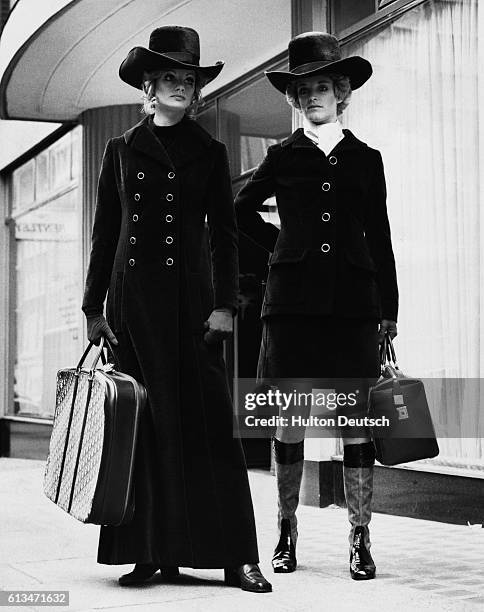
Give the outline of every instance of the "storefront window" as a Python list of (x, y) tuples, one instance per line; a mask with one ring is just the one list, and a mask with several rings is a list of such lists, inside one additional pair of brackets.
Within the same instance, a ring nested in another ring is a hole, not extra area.
[(217, 134), (216, 117), (216, 110), (215, 103), (211, 105), (206, 107), (202, 107), (197, 117), (197, 123), (203, 127), (212, 137), (216, 138)]
[[(478, 42), (484, 34), (478, 15), (477, 0), (435, 0), (426, 2), (407, 12), (390, 25), (344, 48), (344, 55), (360, 55), (371, 60), (374, 72), (372, 78), (360, 89), (354, 92), (350, 105), (344, 113), (344, 122), (361, 140), (382, 151), (388, 187), (388, 203), (400, 290), (400, 315), (399, 356), (402, 367), (417, 375), (437, 378), (480, 377), (482, 368), (479, 350), (481, 287), (479, 260), (484, 240), (481, 217), (479, 153), (484, 145), (478, 119), (480, 94), (482, 89), (478, 55)], [(483, 459), (479, 440), (442, 440), (440, 454)], [(447, 394), (442, 392), (442, 399), (436, 408), (442, 420), (451, 419), (460, 406)], [(481, 406), (477, 400), (474, 414), (462, 417), (473, 419), (478, 432)]]
[(12, 217), (14, 227), (15, 255), (14, 283), (15, 309), (11, 316), (16, 330), (14, 376), (14, 404), (9, 413), (21, 416), (52, 417), (55, 405), (55, 378), (57, 369), (75, 364), (81, 350), (80, 306), (81, 292), (81, 241), (79, 166), (80, 128), (76, 128), (12, 174), (13, 192)]
[(331, 10), (332, 32), (339, 37), (344, 37), (360, 28), (366, 27), (378, 20), (391, 14), (395, 10), (404, 9), (406, 4), (412, 2), (412, 0), (331, 0)]
[(346, 29), (375, 12), (375, 0), (333, 0), (332, 5), (332, 13), (334, 21), (334, 28), (336, 32), (340, 32)]
[(271, 86), (266, 77), (261, 77), (252, 83), (220, 100), (220, 126), (222, 139), (227, 145), (231, 162), (232, 172), (235, 178), (256, 167), (262, 160), (268, 147), (273, 144), (287, 137), (291, 132), (291, 111), (284, 96)]

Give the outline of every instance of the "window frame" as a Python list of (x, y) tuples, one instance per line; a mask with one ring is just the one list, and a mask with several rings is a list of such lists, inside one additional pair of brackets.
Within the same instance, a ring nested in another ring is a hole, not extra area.
[(375, 10), (373, 14), (359, 21), (351, 26), (340, 31), (336, 29), (335, 19), (334, 2), (339, 0), (331, 0), (329, 3), (329, 22), (331, 33), (337, 37), (342, 45), (349, 42), (352, 42), (361, 37), (376, 29), (384, 26), (391, 21), (399, 17), (404, 13), (429, 0), (375, 0)]

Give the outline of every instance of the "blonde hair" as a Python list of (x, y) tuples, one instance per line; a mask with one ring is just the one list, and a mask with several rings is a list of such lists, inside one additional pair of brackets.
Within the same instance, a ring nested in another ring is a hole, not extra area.
[[(337, 104), (337, 115), (341, 115), (349, 104), (352, 92), (349, 77), (335, 73), (324, 73), (324, 75), (331, 79), (335, 95), (339, 101)], [(299, 79), (289, 82), (286, 88), (286, 98), (289, 104), (297, 110), (301, 110), (296, 87)]]
[[(156, 80), (170, 69), (146, 72), (145, 71), (142, 85), (142, 107), (141, 112), (147, 115), (151, 115), (155, 113), (155, 98)], [(193, 118), (195, 117), (199, 108), (205, 104), (201, 92), (202, 83), (201, 85), (199, 77), (195, 70), (195, 88), (191, 104), (187, 108), (185, 113), (188, 117)]]

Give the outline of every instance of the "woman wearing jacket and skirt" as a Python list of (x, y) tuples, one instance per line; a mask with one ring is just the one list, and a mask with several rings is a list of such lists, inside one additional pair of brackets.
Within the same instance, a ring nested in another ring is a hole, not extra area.
[[(368, 380), (379, 376), (379, 343), (385, 332), (395, 337), (398, 303), (398, 291), (387, 211), (384, 172), (380, 153), (359, 140), (348, 130), (343, 130), (337, 118), (348, 104), (351, 92), (361, 86), (372, 74), (371, 63), (360, 57), (342, 58), (337, 38), (324, 33), (310, 32), (295, 37), (289, 44), (289, 71), (266, 72), (270, 81), (303, 116), (303, 126), (281, 143), (269, 147), (266, 157), (235, 200), (239, 230), (270, 252), (269, 273), (262, 311), (263, 331), (258, 377), (267, 380), (320, 379), (358, 381), (363, 390), (352, 416), (365, 416)], [(375, 565), (370, 554), (369, 528), (373, 482), (374, 446), (367, 427), (349, 426), (341, 430), (344, 444), (344, 486), (350, 524), (350, 574), (353, 579), (366, 580), (375, 577)], [(279, 540), (272, 560), (274, 572), (286, 573), (296, 570), (297, 510), (303, 465), (304, 427), (279, 427), (273, 440), (278, 490), (279, 520)], [(264, 222), (258, 212), (266, 199), (275, 194), (281, 223), (280, 231), (273, 225)]]
[[(148, 48), (134, 47), (120, 66), (120, 76), (126, 83), (142, 90), (147, 117), (123, 135), (108, 141), (100, 174), (91, 253), (83, 303), (90, 340), (98, 342), (102, 334), (112, 341), (118, 368), (145, 384), (149, 401), (142, 418), (135, 467), (135, 515), (128, 525), (101, 528), (97, 562), (107, 564), (136, 564), (134, 570), (118, 579), (121, 585), (140, 584), (150, 579), (159, 569), (164, 576), (177, 576), (179, 567), (225, 569), (225, 583), (253, 592), (270, 592), (271, 586), (260, 573), (252, 502), (242, 447), (232, 432), (232, 410), (221, 341), (230, 334), (237, 301), (237, 236), (226, 147), (212, 137), (189, 117), (200, 97), (200, 89), (218, 75), (224, 64), (200, 67), (198, 34), (189, 27), (165, 26), (152, 31)], [(210, 250), (206, 247), (205, 218), (209, 226)], [(103, 303), (107, 292), (107, 321), (103, 315)]]

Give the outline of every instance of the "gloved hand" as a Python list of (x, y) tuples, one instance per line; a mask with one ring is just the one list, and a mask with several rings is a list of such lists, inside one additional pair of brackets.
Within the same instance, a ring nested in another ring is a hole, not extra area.
[(87, 316), (87, 331), (88, 339), (96, 345), (99, 345), (101, 337), (106, 337), (113, 345), (118, 345), (118, 342), (115, 336), (103, 315)]
[(396, 322), (391, 320), (383, 319), (380, 324), (379, 333), (379, 343), (380, 345), (383, 341), (386, 331), (388, 331), (391, 339), (397, 336), (397, 326)]
[(207, 344), (215, 344), (230, 336), (233, 332), (233, 319), (231, 310), (227, 308), (221, 308), (213, 311), (208, 319), (204, 324), (205, 329), (207, 330), (204, 335), (204, 339)]

